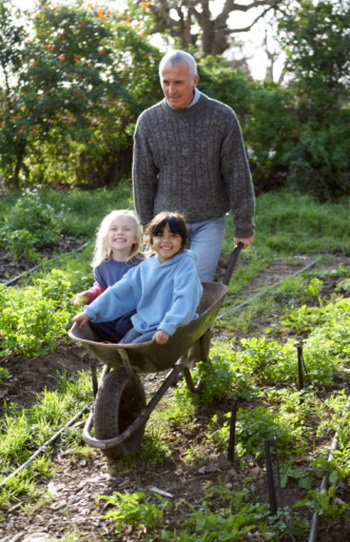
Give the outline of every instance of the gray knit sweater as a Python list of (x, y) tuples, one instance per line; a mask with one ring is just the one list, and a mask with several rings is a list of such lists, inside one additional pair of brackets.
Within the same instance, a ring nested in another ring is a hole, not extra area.
[(201, 94), (199, 101), (191, 107), (184, 109), (172, 109), (164, 100), (144, 111), (138, 119), (134, 136), (133, 181), (134, 198), (136, 210), (142, 225), (148, 223), (155, 215), (164, 210), (183, 212), (188, 222), (202, 221), (222, 216), (231, 209), (234, 215), (235, 237), (251, 237), (254, 232), (253, 218), (255, 207), (254, 191), (239, 123), (233, 110), (226, 105)]

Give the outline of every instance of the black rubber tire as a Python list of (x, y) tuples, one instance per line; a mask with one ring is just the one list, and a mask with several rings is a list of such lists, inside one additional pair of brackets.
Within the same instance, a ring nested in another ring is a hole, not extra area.
[[(134, 420), (139, 416), (140, 412), (146, 405), (146, 399), (143, 387), (140, 381), (139, 389), (142, 393), (137, 393), (130, 378), (127, 373), (124, 367), (120, 367), (106, 375), (102, 381), (99, 387), (94, 406), (93, 422), (96, 439), (105, 440), (118, 436), (129, 427)], [(136, 449), (140, 446), (144, 435), (145, 425), (143, 425), (131, 438), (119, 445), (114, 447), (102, 450), (103, 454), (110, 459), (120, 459)]]

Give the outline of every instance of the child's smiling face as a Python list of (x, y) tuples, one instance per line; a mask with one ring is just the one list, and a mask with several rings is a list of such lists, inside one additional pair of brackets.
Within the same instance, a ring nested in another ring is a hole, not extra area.
[(181, 250), (182, 246), (182, 237), (178, 234), (170, 232), (168, 226), (165, 226), (163, 231), (152, 237), (152, 246), (153, 250), (157, 253), (160, 264), (165, 262), (177, 254)]
[(121, 251), (130, 253), (134, 244), (135, 244), (137, 240), (135, 234), (132, 221), (129, 217), (125, 216), (120, 216), (113, 221), (110, 227), (108, 235), (108, 243), (113, 252), (115, 251), (119, 252)]

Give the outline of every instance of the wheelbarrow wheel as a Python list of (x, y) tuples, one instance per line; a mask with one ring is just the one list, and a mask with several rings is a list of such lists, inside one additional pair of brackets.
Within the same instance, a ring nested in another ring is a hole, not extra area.
[[(139, 382), (138, 390), (136, 391), (131, 379), (123, 366), (105, 375), (99, 387), (94, 406), (93, 423), (94, 425), (95, 437), (100, 440), (107, 440), (118, 436), (126, 430), (139, 415), (141, 411), (146, 405), (146, 398), (142, 384)], [(119, 445), (110, 448), (102, 449), (103, 454), (110, 459), (120, 459), (136, 449), (140, 446), (144, 435), (145, 425), (143, 425), (136, 433)]]

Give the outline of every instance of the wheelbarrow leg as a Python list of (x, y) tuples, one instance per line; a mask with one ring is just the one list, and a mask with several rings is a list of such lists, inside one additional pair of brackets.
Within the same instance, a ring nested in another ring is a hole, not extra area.
[(183, 371), (187, 386), (192, 393), (199, 393), (203, 390), (203, 385), (201, 381), (200, 380), (196, 386), (192, 377), (191, 372), (189, 368), (184, 366)]
[(200, 381), (196, 386), (192, 377), (191, 372), (197, 362), (202, 361), (207, 361), (209, 356), (210, 344), (212, 336), (212, 330), (210, 327), (180, 358), (177, 363), (177, 365), (183, 364), (184, 368), (182, 374), (180, 373), (178, 380), (180, 380), (181, 376), (184, 376), (188, 387), (192, 393), (200, 393), (204, 387)]
[(197, 362), (201, 360), (201, 349), (199, 341), (196, 341), (181, 357), (178, 361), (176, 365), (183, 365), (183, 369), (179, 375), (181, 378), (181, 373), (185, 377), (186, 383), (188, 387), (192, 393), (200, 393), (203, 387), (200, 381), (196, 386), (191, 374), (191, 371), (194, 367)]

